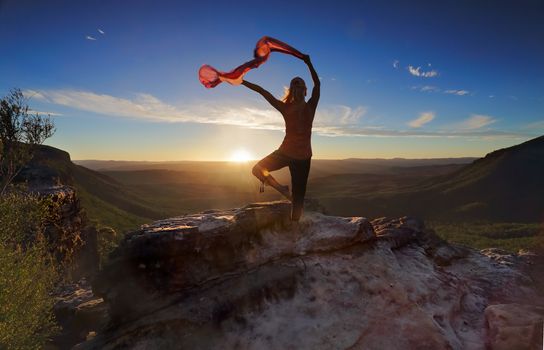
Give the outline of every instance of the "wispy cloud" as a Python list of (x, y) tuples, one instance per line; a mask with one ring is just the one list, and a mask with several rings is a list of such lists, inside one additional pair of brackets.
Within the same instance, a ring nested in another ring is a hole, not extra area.
[[(216, 108), (202, 104), (194, 107), (192, 111), (174, 106), (164, 102), (152, 95), (143, 93), (137, 94), (131, 99), (117, 97), (105, 94), (99, 94), (87, 91), (71, 90), (48, 90), (46, 91), (41, 91), (36, 97), (54, 104), (104, 115), (142, 119), (151, 121), (174, 122), (188, 122), (205, 123), (232, 124), (231, 119), (234, 109), (227, 106), (222, 107), (220, 111)], [(250, 126), (257, 123), (255, 118), (237, 118), (237, 124), (246, 126)], [(237, 109), (237, 113), (244, 111)]]
[(494, 123), (498, 120), (491, 116), (474, 114), (471, 117), (465, 120), (459, 124), (459, 129), (470, 130), (479, 129)]
[[(176, 123), (180, 122), (238, 126), (254, 129), (275, 130), (284, 131), (284, 121), (276, 110), (255, 105), (233, 105), (198, 101), (200, 102), (180, 107), (167, 103), (149, 94), (135, 94), (133, 98), (123, 98), (105, 94), (98, 94), (93, 92), (63, 89), (65, 90), (46, 90), (40, 91), (26, 90), (23, 94), (46, 104), (59, 105), (75, 109), (113, 117), (119, 117), (145, 120), (153, 122)], [(434, 112), (425, 112), (408, 124), (412, 127), (407, 130), (397, 130), (378, 125), (368, 126), (367, 108), (363, 106), (352, 107), (341, 105), (320, 105), (314, 121), (313, 133), (324, 136), (340, 136), (357, 137), (361, 136), (384, 137), (477, 137), (500, 138), (525, 138), (532, 135), (528, 132), (510, 132), (479, 129), (496, 121), (492, 116), (474, 115), (460, 125), (441, 130), (422, 130), (418, 129), (435, 118)]]
[(62, 116), (63, 114), (55, 112), (40, 111), (34, 110), (29, 110), (28, 112), (31, 114), (49, 115), (50, 116)]
[(399, 64), (400, 64), (399, 60), (394, 60), (392, 66), (393, 64), (393, 68), (397, 69), (399, 68)]
[(451, 94), (459, 96), (462, 96), (470, 94), (470, 91), (467, 90), (455, 89), (442, 90), (438, 87), (430, 85), (415, 85), (411, 87), (412, 90), (416, 90), (422, 92), (442, 92), (446, 94)]
[(539, 120), (541, 121), (537, 121), (526, 124), (521, 127), (522, 129), (531, 130), (535, 130), (540, 131), (544, 130), (544, 120)]
[[(186, 106), (182, 108), (164, 102), (150, 94), (135, 94), (132, 99), (118, 97), (86, 91), (72, 90), (51, 90), (41, 91), (27, 90), (23, 93), (29, 97), (54, 104), (103, 115), (140, 119), (158, 122), (187, 122), (208, 124), (231, 125), (259, 129), (284, 130), (284, 121), (276, 110), (260, 108), (256, 106), (222, 105), (201, 102)], [(323, 127), (334, 125), (350, 125), (358, 123), (366, 112), (365, 106), (352, 107), (341, 105), (322, 106), (317, 112), (315, 125)]]
[(448, 94), (452, 94), (460, 96), (463, 96), (469, 94), (470, 92), (466, 90), (458, 90), (452, 89), (450, 90), (445, 90), (444, 93)]
[(428, 78), (434, 77), (438, 75), (438, 73), (436, 70), (424, 71), (421, 70), (421, 66), (416, 68), (410, 65), (409, 64), (408, 69), (409, 73), (414, 76)]
[(92, 41), (96, 41), (97, 39), (89, 35), (88, 34), (85, 38), (88, 40)]
[(419, 128), (433, 120), (435, 117), (435, 113), (433, 112), (422, 112), (424, 113), (420, 113), (419, 117), (409, 122), (408, 125), (413, 128)]
[(102, 29), (98, 28), (97, 30), (100, 34), (104, 35), (105, 33)]
[(46, 97), (40, 92), (35, 90), (27, 89), (23, 91), (24, 96), (29, 99), (37, 99), (41, 101), (47, 101)]
[(439, 92), (440, 90), (438, 87), (434, 86), (427, 85), (421, 86), (422, 85), (417, 85), (410, 88), (413, 90), (417, 90), (423, 92)]
[(430, 138), (472, 138), (503, 139), (525, 139), (534, 135), (531, 134), (491, 130), (486, 130), (480, 131), (474, 130), (450, 130), (446, 131), (442, 130), (421, 130), (417, 129), (401, 130), (394, 130), (382, 128), (368, 127), (356, 127), (346, 128), (334, 127), (320, 128), (314, 127), (315, 132), (321, 135), (336, 137), (344, 136), (353, 137), (407, 137)]
[(342, 105), (333, 105), (331, 106), (327, 106), (321, 107), (317, 110), (314, 125), (319, 126), (342, 125), (342, 126), (349, 125), (354, 125), (359, 123), (361, 119), (367, 112), (367, 108), (363, 106), (359, 106), (355, 108), (350, 107)]

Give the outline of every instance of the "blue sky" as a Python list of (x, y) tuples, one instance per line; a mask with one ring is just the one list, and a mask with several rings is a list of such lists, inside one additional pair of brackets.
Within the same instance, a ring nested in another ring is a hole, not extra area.
[[(159, 160), (227, 160), (238, 150), (245, 150), (255, 158), (262, 157), (278, 147), (283, 137), (283, 119), (258, 95), (242, 86), (232, 86), (224, 83), (213, 89), (205, 89), (196, 78), (201, 64), (209, 64), (221, 70), (229, 70), (250, 59), (257, 40), (264, 35), (275, 37), (310, 55), (322, 82), (321, 99), (314, 125), (313, 142), (314, 158), (387, 158), (398, 157), (415, 158), (481, 156), (495, 149), (509, 146), (544, 134), (544, 3), (540, 1), (300, 1), (296, 2), (118, 1), (24, 1), (0, 0), (0, 38), (3, 48), (0, 58), (0, 95), (4, 95), (13, 87), (19, 87), (31, 97), (30, 104), (35, 111), (52, 113), (58, 132), (45, 143), (67, 150), (74, 159)], [(274, 53), (266, 64), (246, 75), (247, 80), (261, 85), (279, 98), (292, 77), (300, 75), (311, 85), (309, 73), (303, 62), (290, 56)]]

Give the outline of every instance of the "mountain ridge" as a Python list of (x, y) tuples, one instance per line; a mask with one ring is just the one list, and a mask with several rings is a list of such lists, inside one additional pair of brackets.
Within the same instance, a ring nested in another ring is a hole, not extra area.
[[(370, 217), (385, 215), (391, 216), (410, 215), (438, 220), (481, 220), (502, 221), (541, 222), (544, 218), (544, 187), (542, 183), (544, 176), (544, 135), (518, 145), (494, 151), (451, 173), (433, 177), (384, 193), (365, 193), (345, 198), (325, 196), (323, 204), (327, 207), (338, 208), (336, 213), (347, 207), (359, 208)], [(314, 193), (319, 193), (319, 189), (309, 189)], [(353, 211), (341, 214), (356, 214)]]

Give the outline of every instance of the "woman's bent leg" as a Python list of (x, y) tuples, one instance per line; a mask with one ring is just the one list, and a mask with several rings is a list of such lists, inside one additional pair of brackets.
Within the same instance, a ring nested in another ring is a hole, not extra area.
[(293, 195), (292, 205), (291, 220), (298, 221), (302, 215), (307, 182), (308, 177), (311, 163), (311, 158), (306, 160), (296, 160), (291, 163), (289, 167), (291, 173), (292, 183), (292, 197)]
[(261, 182), (269, 185), (275, 189), (290, 200), (292, 200), (291, 195), (288, 190), (288, 186), (284, 186), (278, 183), (276, 179), (270, 174), (270, 171), (278, 170), (288, 165), (288, 159), (279, 155), (275, 152), (264, 158), (255, 165), (252, 170), (253, 175), (257, 177)]

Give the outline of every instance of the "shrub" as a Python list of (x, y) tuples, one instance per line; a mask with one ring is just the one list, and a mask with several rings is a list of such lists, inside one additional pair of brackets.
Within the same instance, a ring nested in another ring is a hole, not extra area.
[(100, 266), (102, 266), (108, 261), (109, 255), (119, 244), (120, 239), (120, 235), (117, 235), (116, 231), (109, 227), (103, 227), (98, 230), (98, 250)]
[(57, 329), (52, 311), (54, 300), (51, 293), (59, 276), (57, 264), (50, 251), (44, 232), (44, 228), (51, 203), (34, 195), (12, 193), (0, 197), (0, 348), (15, 349), (37, 349), (42, 348), (46, 341)]

